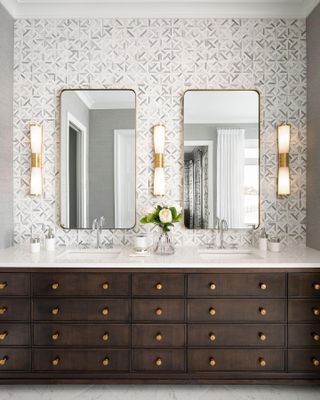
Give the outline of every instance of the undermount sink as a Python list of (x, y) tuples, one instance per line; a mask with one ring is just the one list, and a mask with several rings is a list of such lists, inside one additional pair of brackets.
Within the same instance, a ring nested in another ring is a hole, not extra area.
[(221, 261), (219, 262), (228, 261), (235, 261), (239, 260), (240, 261), (261, 260), (261, 257), (251, 250), (241, 249), (217, 249), (203, 248), (199, 250), (199, 255), (201, 259), (206, 260)]
[(62, 261), (85, 262), (103, 262), (114, 261), (118, 257), (120, 253), (120, 249), (113, 248), (107, 249), (109, 248), (103, 249), (69, 249), (62, 253), (58, 258), (58, 259)]

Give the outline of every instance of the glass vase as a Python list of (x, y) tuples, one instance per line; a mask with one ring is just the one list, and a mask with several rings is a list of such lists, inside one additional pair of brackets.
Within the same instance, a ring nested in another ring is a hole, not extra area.
[(162, 231), (156, 243), (155, 247), (154, 252), (159, 255), (170, 255), (174, 254), (175, 250), (171, 236), (168, 232), (166, 232)]

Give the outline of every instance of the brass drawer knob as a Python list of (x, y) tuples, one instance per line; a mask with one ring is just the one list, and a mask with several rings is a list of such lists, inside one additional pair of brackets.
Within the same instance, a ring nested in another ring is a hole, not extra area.
[(261, 307), (260, 309), (259, 307), (259, 311), (262, 316), (268, 315), (267, 314), (267, 310), (265, 308)]
[(312, 333), (312, 336), (314, 340), (318, 342), (319, 340), (320, 342), (320, 335), (317, 333)]
[(313, 308), (313, 313), (315, 316), (319, 316), (320, 314), (320, 309), (318, 308)]
[(57, 366), (60, 362), (60, 358), (58, 357), (57, 357), (53, 359), (51, 363), (52, 363), (53, 366)]
[(216, 339), (216, 335), (214, 333), (210, 333), (209, 336), (210, 341), (214, 342)]
[(209, 310), (209, 314), (212, 316), (214, 316), (216, 313), (216, 311), (212, 306)]
[(162, 341), (163, 337), (161, 333), (160, 332), (156, 334), (155, 339), (158, 341)]
[(266, 360), (262, 358), (259, 358), (259, 364), (261, 367), (265, 367), (267, 364)]
[(53, 308), (51, 312), (53, 316), (54, 315), (58, 315), (60, 310), (59, 311), (59, 307), (54, 307), (56, 308)]
[(157, 366), (161, 366), (162, 364), (162, 360), (159, 356), (155, 361), (155, 363)]
[(210, 357), (209, 360), (209, 365), (213, 367), (216, 365), (216, 362), (214, 358)]
[(6, 288), (7, 286), (7, 282), (0, 282), (0, 290), (2, 290)]
[(319, 367), (320, 363), (320, 361), (316, 358), (312, 358), (312, 363), (315, 367)]
[(59, 332), (54, 332), (56, 333), (52, 334), (52, 340), (56, 341), (57, 340), (59, 339)]
[(158, 282), (160, 283), (157, 283), (155, 287), (156, 287), (157, 290), (162, 290), (163, 288), (163, 287), (162, 283)]
[(0, 334), (0, 341), (6, 340), (4, 339), (8, 336), (8, 332), (6, 331), (2, 332)]
[(8, 358), (9, 357), (5, 356), (4, 357), (0, 359), (0, 366), (4, 366), (8, 360)]
[(259, 339), (262, 341), (266, 341), (267, 340), (267, 336), (263, 333), (259, 333)]
[(259, 285), (261, 290), (266, 290), (267, 288), (267, 284), (265, 283), (260, 283), (260, 285)]
[(155, 312), (157, 316), (161, 316), (163, 312), (161, 308), (157, 308), (155, 311)]
[(110, 362), (109, 358), (107, 357), (105, 357), (102, 362), (103, 366), (109, 366)]
[(319, 291), (320, 289), (320, 283), (314, 283), (313, 286), (314, 290), (315, 290)]
[(109, 288), (109, 283), (108, 282), (104, 282), (102, 285), (102, 287), (104, 290), (108, 290)]
[(102, 337), (103, 341), (108, 341), (109, 339), (109, 333), (107, 332), (105, 332)]
[(5, 306), (3, 307), (1, 307), (0, 310), (0, 315), (4, 315), (7, 311), (7, 307)]
[(59, 287), (59, 283), (58, 282), (54, 282), (54, 284), (53, 282), (51, 286), (52, 290), (57, 290)]
[(209, 286), (210, 290), (215, 290), (216, 288), (216, 284), (213, 282), (211, 282)]
[(105, 317), (106, 316), (109, 314), (109, 309), (110, 308), (107, 307), (103, 308), (102, 313)]

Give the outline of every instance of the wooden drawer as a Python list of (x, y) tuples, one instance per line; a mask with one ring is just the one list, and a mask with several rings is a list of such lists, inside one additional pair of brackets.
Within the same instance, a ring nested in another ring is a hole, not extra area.
[(133, 319), (135, 321), (184, 321), (185, 317), (184, 306), (184, 300), (180, 299), (132, 299)]
[(126, 296), (130, 295), (130, 283), (129, 274), (123, 273), (78, 273), (39, 273), (33, 274), (32, 278), (33, 294), (36, 296), (115, 296)]
[(17, 371), (28, 370), (30, 369), (30, 353), (28, 349), (24, 349), (20, 348), (20, 349), (0, 347), (0, 375), (2, 371), (9, 371), (13, 370)]
[(285, 350), (263, 349), (258, 350), (254, 349), (192, 349), (188, 351), (188, 367), (189, 371), (201, 371), (206, 372), (213, 371), (259, 371), (263, 372), (268, 371), (284, 371), (285, 365)]
[(3, 321), (25, 321), (29, 320), (30, 316), (30, 300), (26, 299), (6, 298), (0, 297), (0, 323)]
[(28, 324), (4, 323), (0, 323), (0, 347), (7, 346), (26, 346), (31, 345), (30, 340), (30, 328)]
[(188, 301), (188, 320), (192, 322), (226, 321), (253, 322), (284, 322), (286, 313), (285, 300), (279, 299), (193, 299)]
[(288, 293), (289, 297), (320, 297), (320, 273), (291, 273), (288, 277)]
[(137, 273), (132, 276), (132, 294), (135, 296), (155, 296), (159, 297), (164, 296), (184, 296), (184, 274), (163, 274), (159, 273), (155, 274)]
[(176, 349), (134, 349), (133, 352), (133, 369), (136, 371), (150, 371), (154, 372), (169, 371), (181, 371), (181, 372), (185, 370), (185, 351)]
[(222, 347), (226, 346), (231, 347), (247, 346), (256, 347), (285, 347), (285, 336), (286, 330), (284, 325), (263, 324), (265, 325), (247, 324), (206, 324), (202, 325), (196, 324), (190, 324), (188, 327), (188, 345), (196, 347), (202, 346), (205, 347)]
[(289, 322), (299, 322), (310, 321), (310, 322), (319, 321), (320, 323), (320, 299), (300, 299), (295, 300), (291, 299), (288, 303), (288, 318)]
[(285, 297), (286, 293), (286, 285), (285, 274), (276, 273), (272, 274), (249, 274), (225, 274), (214, 273), (210, 274), (188, 274), (188, 297), (194, 297), (239, 296), (272, 297)]
[(120, 324), (99, 324), (95, 325), (81, 324), (50, 324), (34, 324), (34, 346), (83, 346), (94, 347), (98, 346), (109, 347), (115, 347), (119, 346), (124, 347), (129, 347), (131, 340), (131, 332), (130, 325)]
[(101, 371), (105, 372), (110, 371), (128, 371), (130, 363), (130, 351), (122, 349), (115, 350), (78, 349), (37, 349), (33, 351), (33, 368), (37, 371), (62, 371), (66, 370), (75, 371)]
[(137, 324), (133, 326), (133, 346), (140, 347), (183, 347), (185, 344), (185, 326), (181, 324), (155, 324), (149, 325)]
[(311, 346), (320, 347), (320, 324), (289, 324), (288, 329), (288, 342), (289, 346), (294, 346), (298, 347), (307, 346)]
[(30, 281), (29, 274), (21, 273), (0, 273), (0, 296), (28, 296), (30, 293)]
[(37, 320), (50, 321), (54, 320), (59, 321), (65, 320), (74, 321), (129, 321), (129, 300), (123, 299), (56, 299), (40, 298), (33, 300), (34, 308), (34, 319)]
[(288, 372), (309, 372), (320, 373), (320, 349), (297, 349), (293, 350), (288, 350)]

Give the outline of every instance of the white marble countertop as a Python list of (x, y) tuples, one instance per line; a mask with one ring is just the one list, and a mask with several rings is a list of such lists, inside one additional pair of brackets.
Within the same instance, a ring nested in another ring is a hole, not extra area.
[[(60, 248), (53, 252), (48, 252), (42, 249), (40, 253), (35, 254), (31, 254), (28, 246), (17, 246), (0, 251), (0, 268), (10, 267), (25, 268), (111, 268), (212, 268), (320, 268), (320, 252), (312, 249), (304, 247), (287, 248), (279, 253), (263, 252), (251, 248), (252, 254), (249, 259), (238, 257), (231, 258), (220, 255), (216, 256), (212, 259), (204, 259), (200, 256), (198, 247), (183, 247), (177, 248), (174, 255), (166, 256), (161, 256), (151, 253), (150, 256), (142, 257), (131, 257), (132, 249), (128, 248), (113, 249), (112, 258), (102, 252), (98, 258), (90, 260), (90, 256), (82, 257), (78, 259), (70, 260), (65, 255), (70, 249)], [(71, 249), (72, 251), (81, 252), (85, 253), (87, 250)], [(95, 251), (93, 248), (88, 251)]]

